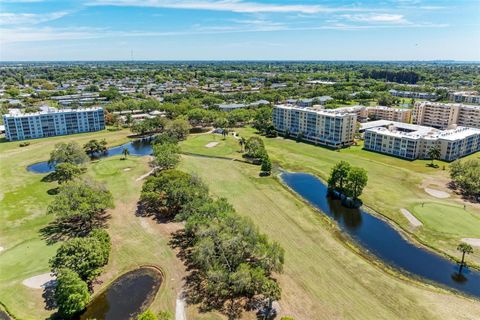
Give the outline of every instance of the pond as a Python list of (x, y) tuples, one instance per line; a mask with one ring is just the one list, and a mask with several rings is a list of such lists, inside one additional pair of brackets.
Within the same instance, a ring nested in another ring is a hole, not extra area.
[[(106, 153), (98, 155), (94, 157), (96, 159), (114, 156), (118, 155), (122, 155), (124, 148), (127, 148), (129, 151), (129, 155), (136, 156), (143, 156), (152, 154), (152, 148), (151, 139), (144, 139), (132, 141), (122, 145), (114, 147), (108, 149)], [(49, 165), (47, 161), (43, 161), (28, 166), (27, 169), (30, 172), (42, 174), (52, 172), (56, 169), (54, 165)]]
[(411, 275), (473, 296), (480, 297), (480, 271), (464, 267), (462, 273), (458, 274), (459, 265), (439, 255), (416, 246), (407, 240), (394, 228), (388, 223), (362, 209), (345, 208), (339, 200), (330, 198), (327, 194), (327, 187), (322, 181), (312, 175), (304, 173), (285, 173), (280, 174), (284, 183), (306, 200), (325, 214), (336, 221), (341, 229), (368, 251), (372, 253), (387, 264), (395, 267)]
[(146, 310), (154, 300), (155, 296), (159, 289), (162, 281), (162, 274), (156, 269), (148, 267), (144, 267), (129, 272), (123, 275), (116, 280), (102, 293), (98, 296), (88, 305), (86, 310), (80, 317), (81, 320), (92, 319), (118, 320), (128, 320), (135, 317)]

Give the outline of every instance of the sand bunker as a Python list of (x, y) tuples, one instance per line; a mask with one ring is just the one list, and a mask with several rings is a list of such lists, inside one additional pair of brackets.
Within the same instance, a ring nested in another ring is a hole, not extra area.
[(55, 278), (50, 272), (43, 274), (39, 275), (26, 279), (22, 282), (22, 284), (30, 288), (37, 289), (41, 289), (55, 285)]
[(448, 198), (450, 195), (446, 192), (434, 189), (428, 188), (424, 188), (425, 192), (426, 192), (432, 196), (438, 198)]
[(132, 169), (130, 168), (127, 168), (123, 169), (123, 171), (130, 171)]
[(207, 148), (211, 148), (216, 146), (220, 143), (218, 142), (211, 142), (206, 145), (204, 146)]
[(480, 247), (480, 238), (463, 238), (462, 241), (469, 244), (473, 246)]
[(407, 210), (403, 208), (400, 209), (401, 212), (404, 216), (410, 223), (413, 227), (417, 227), (422, 226), (421, 220), (420, 222), (412, 213)]
[(0, 252), (4, 250), (4, 247), (0, 246)]

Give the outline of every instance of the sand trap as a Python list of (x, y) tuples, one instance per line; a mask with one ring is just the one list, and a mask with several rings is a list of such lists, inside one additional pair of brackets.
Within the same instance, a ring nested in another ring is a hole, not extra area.
[(37, 289), (41, 289), (55, 285), (55, 277), (50, 273), (46, 273), (44, 274), (38, 275), (27, 279), (22, 282), (22, 284), (30, 288)]
[(127, 168), (123, 169), (123, 171), (130, 171), (132, 169), (130, 168)]
[(446, 192), (434, 189), (428, 188), (424, 188), (425, 192), (426, 192), (432, 196), (438, 198), (448, 198), (450, 195)]
[(218, 142), (211, 142), (206, 145), (204, 146), (207, 148), (211, 148), (216, 146), (220, 143)]
[(404, 216), (410, 223), (413, 227), (418, 227), (422, 226), (421, 220), (420, 222), (412, 213), (411, 213), (407, 210), (403, 208), (400, 209), (401, 212)]
[(1, 246), (0, 247), (0, 252), (2, 252), (5, 248)]
[(473, 246), (480, 247), (480, 238), (463, 238), (462, 241)]

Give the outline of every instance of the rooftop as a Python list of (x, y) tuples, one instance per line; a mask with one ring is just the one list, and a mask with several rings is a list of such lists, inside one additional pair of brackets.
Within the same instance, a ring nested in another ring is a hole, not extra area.
[(92, 111), (103, 110), (103, 108), (101, 107), (91, 107), (89, 108), (81, 108), (75, 109), (67, 108), (63, 109), (49, 108), (42, 108), (43, 110), (38, 112), (28, 113), (24, 113), (22, 112), (18, 109), (10, 109), (9, 114), (5, 114), (4, 117), (8, 118), (29, 117), (48, 114), (69, 113)]

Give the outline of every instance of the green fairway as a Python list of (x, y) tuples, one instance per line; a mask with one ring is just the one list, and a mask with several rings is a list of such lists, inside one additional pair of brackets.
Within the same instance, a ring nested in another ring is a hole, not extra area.
[[(182, 151), (211, 156), (230, 157), (237, 158), (241, 158), (241, 148), (237, 140), (231, 134), (224, 139), (220, 134), (207, 133), (203, 134), (190, 135), (187, 140), (181, 143)], [(207, 148), (208, 143), (215, 144), (215, 145)]]
[(286, 250), (285, 273), (279, 277), (283, 291), (281, 305), (282, 315), (292, 315), (298, 319), (318, 319), (320, 314), (323, 319), (457, 319), (457, 310), (462, 310), (464, 318), (475, 318), (480, 315), (480, 304), (447, 294), (441, 294), (427, 288), (422, 288), (387, 274), (353, 252), (338, 239), (326, 219), (299, 200), (282, 186), (274, 177), (262, 178), (258, 176), (259, 167), (237, 162), (188, 156), (184, 156), (181, 168), (199, 175), (208, 185), (215, 196), (228, 198), (240, 214), (250, 217), (261, 230), (280, 243)]
[[(430, 216), (425, 216), (424, 227), (415, 229), (411, 227), (408, 221), (400, 212), (401, 208), (411, 209), (423, 203), (434, 203), (438, 206), (446, 206), (443, 210), (452, 224), (463, 225), (461, 215), (457, 215), (455, 210), (451, 210), (453, 204), (463, 207), (460, 198), (452, 194), (451, 198), (445, 199), (438, 199), (426, 193), (423, 188), (424, 182), (439, 184), (445, 186), (448, 181), (448, 170), (442, 170), (443, 166), (448, 167), (448, 163), (438, 162), (439, 168), (435, 169), (428, 166), (429, 161), (421, 160), (409, 161), (381, 154), (363, 150), (361, 145), (337, 151), (305, 143), (297, 143), (295, 140), (280, 138), (264, 138), (265, 145), (273, 162), (288, 170), (312, 173), (326, 180), (333, 165), (342, 160), (348, 161), (354, 166), (359, 166), (367, 169), (369, 181), (361, 198), (364, 204), (391, 219), (422, 242), (446, 254), (457, 256), (456, 247), (462, 238), (470, 236), (467, 228), (456, 227), (445, 233), (446, 228), (433, 227), (443, 222), (440, 221), (429, 223)], [(255, 135), (255, 130), (248, 128), (237, 129), (241, 136), (248, 138)], [(467, 204), (467, 211), (479, 217), (480, 209), (478, 205)], [(480, 266), (480, 249), (470, 256), (471, 261)], [(182, 150), (194, 152), (187, 140), (182, 146)], [(471, 227), (480, 229), (477, 219)], [(226, 153), (226, 151), (217, 150), (218, 153)], [(468, 157), (478, 157), (478, 153)]]

